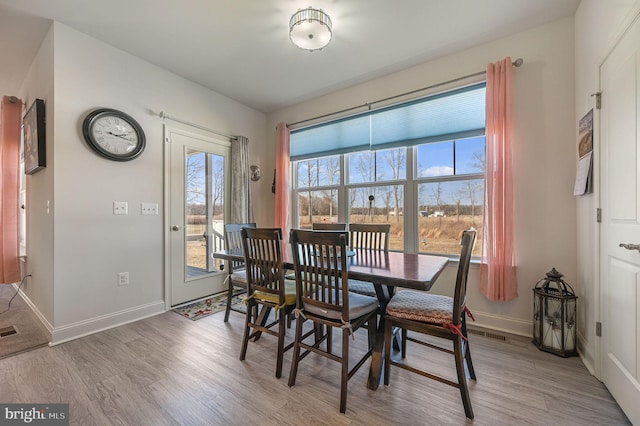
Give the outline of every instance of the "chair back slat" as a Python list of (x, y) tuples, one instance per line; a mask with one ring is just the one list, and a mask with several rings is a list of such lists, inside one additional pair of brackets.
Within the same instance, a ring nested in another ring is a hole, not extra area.
[(296, 278), (298, 308), (302, 309), (308, 306), (315, 306), (323, 310), (340, 312), (342, 318), (348, 319), (349, 304), (346, 256), (341, 255), (346, 252), (348, 232), (328, 231), (308, 231), (295, 229), (291, 231), (290, 237)]
[(256, 291), (276, 295), (279, 299), (279, 304), (283, 304), (285, 299), (284, 280), (284, 271), (281, 247), (282, 236), (282, 232), (280, 228), (252, 228), (246, 227), (241, 229), (247, 277), (249, 297)]
[(345, 231), (346, 229), (347, 224), (345, 223), (335, 223), (319, 222), (316, 222), (312, 223), (312, 229), (315, 230), (326, 230), (341, 231)]
[(476, 230), (471, 229), (463, 231), (461, 242), (462, 249), (459, 261), (454, 294), (453, 319), (453, 323), (457, 325), (461, 322), (463, 312), (466, 305), (466, 294), (468, 273), (470, 265), (471, 255), (476, 236)]
[[(249, 227), (256, 228), (256, 223), (239, 223), (237, 224), (225, 224), (225, 241), (227, 250), (243, 250), (243, 246), (241, 232), (242, 228)], [(230, 261), (230, 273), (236, 270), (244, 268), (244, 261)]]
[(389, 251), (389, 246), (390, 224), (354, 224), (349, 224), (350, 240), (350, 247), (354, 249), (359, 249), (378, 250)]

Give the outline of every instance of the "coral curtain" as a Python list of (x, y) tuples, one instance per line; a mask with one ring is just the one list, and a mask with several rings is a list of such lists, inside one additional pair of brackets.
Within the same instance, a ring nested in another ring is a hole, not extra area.
[(236, 140), (232, 141), (231, 150), (231, 201), (230, 218), (229, 223), (244, 223), (253, 222), (253, 215), (250, 196), (249, 167), (249, 158), (248, 153), (249, 139), (243, 136), (238, 136)]
[(283, 232), (283, 245), (287, 244), (288, 240), (290, 225), (289, 217), (290, 193), (290, 133), (286, 123), (279, 123), (276, 128), (277, 136), (276, 166), (275, 207), (275, 226), (281, 228)]
[(22, 101), (13, 97), (3, 96), (0, 108), (0, 237), (0, 284), (10, 284), (20, 281), (19, 244), (19, 212), (20, 156), (22, 105)]
[(486, 172), (482, 259), (480, 273), (480, 290), (490, 301), (508, 301), (517, 297), (516, 256), (514, 241), (514, 205), (512, 167), (512, 126), (512, 59), (508, 57), (501, 61), (487, 65), (486, 108)]

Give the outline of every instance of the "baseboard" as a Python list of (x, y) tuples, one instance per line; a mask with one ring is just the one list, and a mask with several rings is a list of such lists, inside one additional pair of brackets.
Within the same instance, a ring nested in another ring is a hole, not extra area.
[[(46, 331), (47, 338), (51, 343), (52, 337), (53, 326), (33, 303), (27, 295), (20, 289), (19, 294), (23, 300), (29, 307)], [(18, 291), (18, 284), (13, 284), (13, 287)]]
[(54, 346), (62, 343), (92, 334), (163, 313), (165, 312), (165, 302), (161, 300), (139, 306), (81, 321), (67, 325), (53, 328), (51, 333), (52, 337), (50, 342), (50, 346)]
[(467, 324), (470, 328), (475, 327), (493, 331), (499, 333), (505, 333), (528, 338), (532, 337), (533, 321), (527, 321), (516, 318), (502, 316), (484, 312), (480, 312), (476, 310), (472, 310), (475, 321), (468, 320)]

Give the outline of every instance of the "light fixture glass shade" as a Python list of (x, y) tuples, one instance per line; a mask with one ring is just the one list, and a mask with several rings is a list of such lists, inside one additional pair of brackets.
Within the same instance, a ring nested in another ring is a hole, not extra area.
[(311, 7), (305, 9), (300, 9), (292, 15), (289, 25), (289, 33), (291, 41), (297, 46), (303, 49), (311, 51), (322, 49), (329, 43), (332, 37), (332, 23), (330, 17), (320, 9), (315, 9)]

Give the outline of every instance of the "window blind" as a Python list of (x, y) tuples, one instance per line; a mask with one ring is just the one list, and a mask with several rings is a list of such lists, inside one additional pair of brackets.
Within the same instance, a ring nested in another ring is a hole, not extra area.
[(387, 107), (309, 127), (293, 130), (291, 134), (291, 161), (316, 157), (343, 154), (356, 151), (381, 149), (476, 136), (485, 134), (485, 99), (486, 83), (478, 84)]

